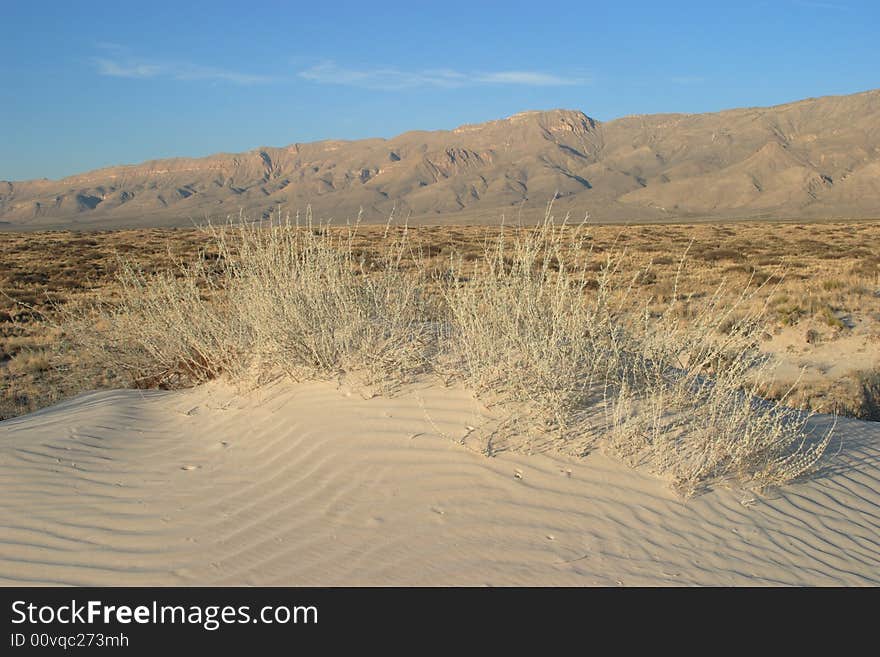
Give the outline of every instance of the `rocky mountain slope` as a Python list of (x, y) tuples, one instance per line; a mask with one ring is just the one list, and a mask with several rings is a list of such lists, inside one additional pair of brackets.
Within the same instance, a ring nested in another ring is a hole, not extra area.
[(71, 227), (108, 228), (187, 224), (234, 215), (266, 216), (277, 209), (294, 212), (310, 204), (318, 218), (353, 219), (361, 209), (366, 221), (384, 221), (392, 211), (415, 222), (493, 221), (517, 215), (520, 208), (542, 207), (556, 194), (558, 207), (602, 221), (735, 218), (880, 218), (880, 89), (848, 96), (818, 98), (767, 108), (736, 109), (716, 113), (637, 115), (602, 123), (574, 110), (535, 111), (447, 131), (414, 131), (389, 139), (317, 142), (197, 158), (175, 158), (101, 169), (59, 180), (0, 181), (0, 220), (7, 229)]

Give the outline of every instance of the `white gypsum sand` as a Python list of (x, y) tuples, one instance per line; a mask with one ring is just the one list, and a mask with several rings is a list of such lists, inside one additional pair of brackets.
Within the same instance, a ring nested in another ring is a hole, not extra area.
[(880, 424), (840, 419), (834, 436), (846, 445), (816, 477), (768, 491), (766, 496), (720, 486), (690, 499), (679, 498), (664, 481), (595, 452), (581, 460), (550, 453), (528, 455), (506, 452), (490, 459), (463, 446), (484, 429), (491, 413), (464, 390), (425, 383), (406, 386), (395, 398), (365, 396), (332, 383), (280, 383), (243, 395), (217, 381), (188, 390), (168, 392), (116, 391), (85, 394), (49, 409), (0, 423), (0, 583), (8, 585), (711, 585), (880, 585)]

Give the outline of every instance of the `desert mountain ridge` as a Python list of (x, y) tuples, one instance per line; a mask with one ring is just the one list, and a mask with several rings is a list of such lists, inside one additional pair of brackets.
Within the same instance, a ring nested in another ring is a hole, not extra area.
[(171, 158), (100, 169), (56, 180), (0, 181), (0, 225), (7, 229), (176, 227), (243, 213), (255, 217), (311, 207), (317, 218), (345, 222), (362, 213), (364, 221), (385, 221), (391, 212), (414, 223), (493, 222), (545, 204), (556, 195), (556, 208), (603, 222), (762, 218), (880, 218), (880, 89), (851, 95), (814, 98), (772, 107), (735, 109), (712, 113), (633, 115), (602, 123), (577, 110), (528, 111), (506, 118), (444, 131), (411, 131), (389, 139), (330, 140), (197, 158)]

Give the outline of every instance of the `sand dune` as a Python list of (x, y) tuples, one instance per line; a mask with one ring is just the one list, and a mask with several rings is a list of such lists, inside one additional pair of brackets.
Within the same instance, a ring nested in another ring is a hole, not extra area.
[(10, 585), (667, 585), (880, 584), (880, 425), (844, 419), (837, 425), (844, 447), (821, 475), (760, 498), (738, 490), (716, 490), (686, 501), (677, 498), (663, 482), (595, 452), (581, 461), (554, 455), (503, 454), (489, 459), (458, 443), (489, 420), (491, 414), (464, 390), (418, 385), (395, 398), (371, 398), (329, 383), (274, 386), (241, 396), (219, 383), (181, 392), (116, 391), (85, 394), (47, 410), (0, 423), (0, 583)]

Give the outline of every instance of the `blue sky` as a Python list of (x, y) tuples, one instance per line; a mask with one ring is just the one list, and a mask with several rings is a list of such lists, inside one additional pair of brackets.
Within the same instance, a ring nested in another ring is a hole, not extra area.
[(196, 156), (321, 139), (391, 136), (410, 129), (443, 129), (498, 118), (529, 109), (572, 108), (604, 121), (632, 113), (712, 111), (732, 107), (775, 104), (812, 96), (844, 94), (880, 87), (880, 4), (875, 0), (794, 0), (719, 2), (485, 2), (480, 0), (419, 2), (212, 2), (25, 2), (2, 0), (0, 51), (0, 179), (54, 178), (97, 167), (171, 156)]

